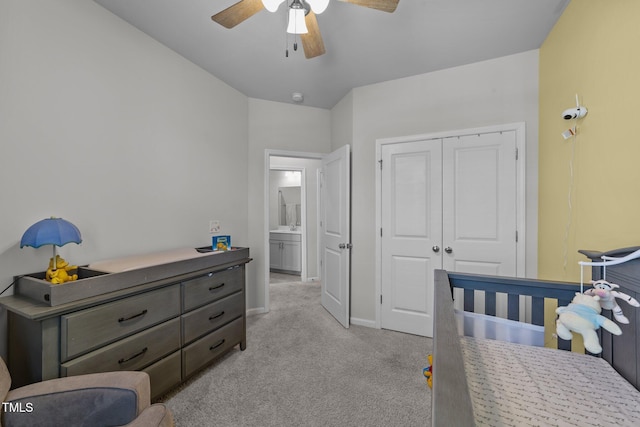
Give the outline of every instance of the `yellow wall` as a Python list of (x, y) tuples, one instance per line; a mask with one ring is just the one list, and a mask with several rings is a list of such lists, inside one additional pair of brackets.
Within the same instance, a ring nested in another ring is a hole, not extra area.
[[(640, 244), (640, 0), (572, 0), (540, 49), (539, 216), (539, 278), (572, 281), (580, 281), (580, 270), (577, 262), (587, 258), (577, 253), (578, 249), (608, 250)], [(562, 110), (575, 106), (576, 92), (589, 114), (578, 122), (578, 134), (574, 144), (573, 139), (564, 140), (561, 134), (574, 123), (561, 119)], [(575, 147), (573, 166), (573, 186), (571, 186), (570, 161), (572, 157), (572, 147)], [(570, 210), (568, 200), (570, 191), (572, 195)]]

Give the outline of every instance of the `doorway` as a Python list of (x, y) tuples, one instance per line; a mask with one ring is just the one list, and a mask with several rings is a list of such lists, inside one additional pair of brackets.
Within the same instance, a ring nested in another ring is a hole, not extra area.
[[(306, 267), (304, 261), (301, 267), (302, 281), (321, 279), (321, 304), (340, 324), (349, 328), (350, 318), (350, 255), (352, 246), (350, 240), (350, 148), (348, 144), (328, 154), (320, 154), (265, 150), (264, 230), (265, 248), (264, 290), (265, 300), (265, 313), (270, 309), (270, 216), (269, 202), (271, 185), (270, 173), (272, 168), (283, 170), (299, 169), (301, 173), (301, 186), (305, 187), (303, 205), (301, 238)], [(308, 206), (315, 201), (314, 209)]]
[(276, 150), (265, 150), (265, 185), (264, 189), (265, 207), (264, 229), (265, 243), (265, 269), (264, 273), (265, 293), (265, 311), (269, 311), (269, 288), (272, 280), (279, 282), (313, 281), (318, 280), (320, 275), (318, 253), (318, 221), (317, 216), (319, 195), (317, 181), (318, 171), (321, 167), (324, 154), (295, 152)]
[(306, 168), (275, 166), (280, 158), (274, 157), (271, 160), (269, 192), (269, 237), (270, 281), (274, 281), (274, 275), (279, 282), (286, 281), (301, 281), (302, 277), (306, 278), (308, 270), (307, 265), (308, 260), (306, 255), (308, 251), (307, 244), (309, 240), (304, 232), (310, 228), (307, 219), (308, 204), (306, 202)]

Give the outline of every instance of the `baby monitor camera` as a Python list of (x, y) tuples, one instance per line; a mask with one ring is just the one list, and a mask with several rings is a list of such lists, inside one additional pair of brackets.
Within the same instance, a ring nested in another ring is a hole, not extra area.
[(562, 115), (565, 120), (577, 119), (582, 118), (587, 115), (587, 110), (585, 107), (579, 106), (581, 107), (571, 108), (564, 111), (563, 111)]

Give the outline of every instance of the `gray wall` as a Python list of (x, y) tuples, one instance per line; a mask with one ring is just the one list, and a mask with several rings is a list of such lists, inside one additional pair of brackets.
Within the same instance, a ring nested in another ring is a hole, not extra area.
[[(248, 245), (247, 161), (248, 155), (248, 98), (147, 36), (93, 2), (66, 0), (1, 0), (0, 7), (0, 137), (2, 165), (0, 169), (0, 198), (3, 202), (0, 225), (0, 288), (7, 286), (15, 275), (45, 270), (52, 248), (18, 248), (22, 234), (32, 223), (53, 215), (73, 221), (83, 234), (82, 245), (68, 244), (58, 252), (73, 263), (84, 264), (98, 260), (178, 247), (210, 245), (209, 220), (220, 219), (223, 232), (231, 234), (235, 245)], [(6, 327), (0, 328), (0, 343), (4, 343)]]

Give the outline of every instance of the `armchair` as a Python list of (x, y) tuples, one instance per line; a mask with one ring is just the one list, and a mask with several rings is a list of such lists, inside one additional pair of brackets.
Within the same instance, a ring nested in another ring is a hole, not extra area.
[(148, 374), (141, 372), (133, 372), (127, 371), (100, 373), (53, 379), (25, 386), (9, 391), (11, 378), (5, 363), (0, 358), (0, 394), (2, 398), (2, 426), (17, 426), (41, 427), (48, 426), (122, 426), (141, 427), (154, 426), (169, 427), (174, 425), (172, 416), (168, 408), (162, 404), (150, 404), (150, 384)]

